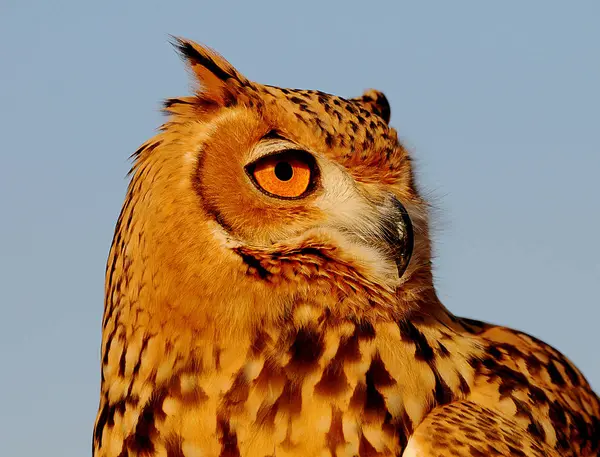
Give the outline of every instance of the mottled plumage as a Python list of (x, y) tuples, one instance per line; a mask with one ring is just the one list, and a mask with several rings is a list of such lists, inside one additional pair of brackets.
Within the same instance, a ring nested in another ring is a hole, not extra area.
[(164, 107), (170, 118), (158, 134), (135, 153), (131, 180), (108, 259), (102, 346), (102, 388), (93, 441), (95, 457), (152, 456), (186, 457), (347, 456), (596, 456), (600, 449), (600, 402), (580, 372), (562, 354), (539, 340), (517, 331), (453, 316), (437, 299), (432, 279), (426, 203), (418, 192), (409, 155), (389, 125), (390, 109), (384, 95), (372, 89), (359, 98), (346, 99), (316, 91), (284, 89), (250, 82), (217, 54), (192, 42), (176, 41), (200, 86), (193, 96), (168, 100)]

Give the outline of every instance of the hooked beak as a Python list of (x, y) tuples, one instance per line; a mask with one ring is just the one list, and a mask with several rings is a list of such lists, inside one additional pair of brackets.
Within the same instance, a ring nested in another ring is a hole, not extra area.
[(337, 225), (338, 228), (342, 227), (346, 233), (354, 237), (359, 243), (376, 249), (385, 260), (396, 263), (397, 279), (402, 278), (409, 264), (413, 250), (414, 240), (413, 227), (407, 210), (395, 196), (389, 193), (382, 203), (371, 204), (362, 211), (354, 214), (352, 219), (345, 223)]
[(410, 218), (406, 209), (396, 197), (392, 195), (391, 203), (384, 213), (381, 228), (381, 236), (387, 245), (391, 255), (396, 264), (399, 279), (401, 278), (408, 267), (412, 255), (414, 244), (414, 236), (412, 223)]

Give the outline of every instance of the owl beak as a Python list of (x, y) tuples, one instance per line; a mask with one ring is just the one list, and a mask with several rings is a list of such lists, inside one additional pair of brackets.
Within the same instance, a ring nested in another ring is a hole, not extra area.
[(395, 196), (391, 196), (390, 203), (387, 204), (382, 217), (380, 226), (382, 239), (388, 247), (390, 253), (396, 263), (399, 279), (405, 273), (411, 258), (414, 245), (414, 236), (412, 223), (410, 218), (406, 209), (402, 204)]

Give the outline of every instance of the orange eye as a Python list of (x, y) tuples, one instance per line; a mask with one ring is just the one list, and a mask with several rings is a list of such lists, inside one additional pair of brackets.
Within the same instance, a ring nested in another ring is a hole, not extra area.
[(259, 189), (272, 196), (287, 199), (297, 198), (303, 196), (310, 188), (314, 180), (314, 159), (308, 154), (301, 151), (290, 151), (272, 155), (263, 158), (250, 165), (248, 170), (255, 184)]

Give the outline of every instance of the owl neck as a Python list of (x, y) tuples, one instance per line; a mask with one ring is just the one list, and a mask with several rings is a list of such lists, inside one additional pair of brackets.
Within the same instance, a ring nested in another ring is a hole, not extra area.
[[(404, 291), (404, 308), (383, 312), (336, 314), (317, 300), (298, 300), (286, 303), (279, 311), (271, 316), (263, 314), (260, 319), (242, 315), (239, 322), (217, 313), (202, 313), (202, 318), (198, 319), (198, 310), (176, 306), (176, 301), (167, 299), (156, 287), (170, 281), (159, 276), (166, 265), (145, 263), (150, 256), (142, 250), (138, 256), (130, 249), (118, 230), (107, 263), (105, 306), (103, 325), (103, 380), (120, 379), (130, 373), (147, 380), (164, 373), (165, 380), (177, 373), (196, 367), (216, 373), (222, 370), (230, 372), (248, 363), (263, 363), (267, 360), (289, 360), (290, 369), (311, 371), (313, 367), (321, 364), (321, 356), (339, 350), (354, 354), (350, 359), (358, 361), (361, 344), (368, 348), (365, 357), (370, 360), (381, 347), (395, 347), (398, 341), (405, 341), (402, 357), (407, 363), (432, 359), (436, 350), (435, 346), (444, 338), (460, 340), (464, 332), (456, 319), (439, 301), (433, 288), (415, 288)], [(203, 297), (217, 308), (231, 307), (231, 303), (217, 301), (214, 297)], [(183, 292), (177, 300), (186, 301), (202, 300), (202, 296), (186, 297)], [(144, 237), (139, 237), (139, 244), (144, 245)], [(333, 297), (322, 297), (326, 301)], [(151, 362), (142, 363), (145, 358)]]
[[(158, 325), (133, 308), (116, 307), (114, 312), (122, 316), (109, 318), (106, 326), (101, 409), (98, 421), (105, 420), (122, 403), (136, 408), (139, 414), (148, 407), (166, 411), (167, 399), (173, 405), (185, 404), (188, 411), (202, 411), (203, 417), (245, 417), (253, 413), (265, 428), (279, 415), (290, 418), (302, 415), (310, 422), (314, 411), (329, 411), (334, 404), (344, 405), (352, 416), (384, 422), (390, 420), (401, 439), (405, 439), (433, 407), (467, 397), (473, 383), (474, 372), (468, 361), (480, 358), (480, 345), (462, 323), (448, 313), (427, 316), (417, 312), (396, 320), (333, 320), (327, 312), (317, 306), (305, 304), (296, 307), (279, 323), (272, 322), (244, 333), (226, 334), (212, 327), (210, 331), (197, 332), (182, 325), (175, 329), (170, 322)], [(124, 430), (125, 435), (137, 436), (137, 429)], [(124, 322), (126, 316), (131, 325), (117, 324)]]

